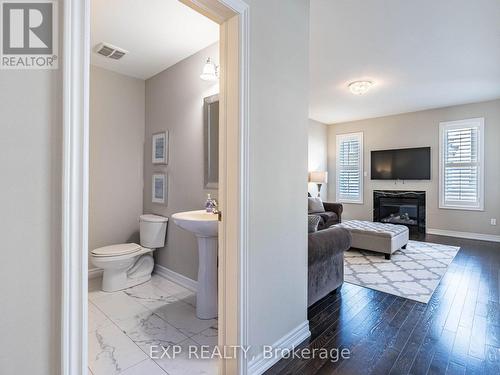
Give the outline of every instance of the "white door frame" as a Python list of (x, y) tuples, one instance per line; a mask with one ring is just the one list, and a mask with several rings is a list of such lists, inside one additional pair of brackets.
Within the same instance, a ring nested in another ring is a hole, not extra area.
[[(249, 159), (248, 155), (249, 135), (248, 109), (249, 13), (248, 4), (241, 0), (179, 0), (219, 23), (221, 27), (221, 76), (220, 87), (221, 95), (220, 150), (221, 154), (220, 201), (223, 217), (220, 227), (219, 252), (219, 314), (219, 345), (248, 345), (247, 325), (248, 311), (247, 294), (248, 189)], [(61, 375), (86, 375), (88, 363), (87, 352), (87, 323), (88, 261), (89, 97), (90, 35), (90, 0), (65, 0), (64, 5), (63, 98), (63, 200), (62, 223), (62, 270)], [(237, 359), (221, 361), (220, 374), (247, 374), (248, 360), (240, 355)]]

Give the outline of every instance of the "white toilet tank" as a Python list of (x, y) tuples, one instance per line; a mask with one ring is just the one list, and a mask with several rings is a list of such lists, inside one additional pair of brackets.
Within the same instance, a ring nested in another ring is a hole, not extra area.
[(168, 218), (162, 216), (150, 214), (145, 214), (140, 216), (140, 243), (142, 247), (153, 249), (159, 248), (163, 247), (165, 243), (166, 231), (167, 226)]

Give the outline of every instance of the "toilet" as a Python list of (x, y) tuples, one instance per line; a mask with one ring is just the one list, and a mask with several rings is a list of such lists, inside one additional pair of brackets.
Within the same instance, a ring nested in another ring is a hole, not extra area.
[(112, 292), (125, 289), (145, 282), (151, 279), (151, 275), (154, 267), (154, 260), (152, 254), (155, 249), (163, 247), (165, 243), (166, 231), (168, 218), (162, 216), (150, 214), (140, 215), (139, 223), (140, 229), (140, 245), (133, 243), (118, 244), (99, 248), (91, 251), (91, 262), (98, 268), (103, 269), (102, 290), (106, 292)]

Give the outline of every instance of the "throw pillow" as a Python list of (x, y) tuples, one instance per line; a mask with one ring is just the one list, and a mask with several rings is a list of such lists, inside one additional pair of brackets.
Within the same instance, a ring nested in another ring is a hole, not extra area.
[(312, 233), (317, 231), (318, 230), (318, 226), (321, 218), (317, 215), (308, 215), (308, 233)]
[(319, 198), (310, 197), (312, 198), (308, 198), (308, 209), (309, 213), (320, 213), (325, 212), (325, 211), (322, 200), (318, 197)]

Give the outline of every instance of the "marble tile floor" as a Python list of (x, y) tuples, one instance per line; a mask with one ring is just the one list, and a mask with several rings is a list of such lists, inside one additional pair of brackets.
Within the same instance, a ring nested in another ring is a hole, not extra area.
[[(100, 290), (100, 279), (89, 280), (89, 320), (88, 324), (89, 344), (89, 375), (166, 375), (217, 374), (217, 360), (188, 358), (188, 349), (184, 350), (173, 359), (165, 356), (161, 359), (149, 357), (152, 346), (156, 350), (159, 346), (180, 345), (180, 347), (207, 345), (211, 347), (217, 345), (218, 324), (216, 319), (206, 320), (198, 319), (195, 314), (195, 293), (164, 278), (154, 274), (151, 280), (146, 283), (119, 292), (107, 293)], [(156, 356), (161, 354), (160, 348)]]

